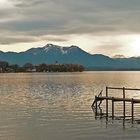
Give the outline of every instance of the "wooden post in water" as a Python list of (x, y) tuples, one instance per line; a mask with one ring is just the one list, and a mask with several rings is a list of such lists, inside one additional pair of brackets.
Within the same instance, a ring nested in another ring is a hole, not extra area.
[(114, 97), (112, 97), (112, 119), (114, 119)]
[(131, 111), (132, 119), (132, 123), (133, 125), (134, 115), (134, 102), (132, 97), (131, 106)]
[(97, 117), (97, 106), (98, 108), (97, 101), (97, 96), (95, 96), (95, 117)]
[(100, 118), (102, 118), (102, 109), (100, 109)]
[[(106, 88), (106, 96), (95, 96), (95, 99), (92, 105), (92, 107), (96, 107), (94, 108), (95, 110), (95, 118), (99, 115), (98, 112), (98, 107), (100, 110), (100, 105), (104, 99), (105, 102), (106, 100), (106, 118), (108, 121), (108, 117), (109, 107), (108, 109), (109, 105), (108, 102), (111, 101), (112, 101), (112, 119), (114, 119), (115, 115), (114, 117), (115, 112), (114, 114), (115, 110), (115, 102), (119, 102), (123, 103), (123, 116), (125, 121), (126, 115), (126, 102), (130, 102), (131, 104), (131, 109), (132, 125), (134, 121), (134, 105), (135, 103), (139, 103), (140, 105), (140, 99), (126, 98), (125, 95), (126, 97), (126, 93), (124, 93), (128, 90), (139, 90), (140, 92), (140, 89), (136, 89), (126, 88), (125, 87), (121, 88), (107, 87)], [(115, 89), (123, 91), (123, 97), (110, 97), (109, 94), (109, 89), (112, 90), (110, 89)], [(99, 111), (101, 111), (100, 113), (102, 116), (102, 110)], [(98, 106), (98, 101), (100, 101), (99, 105)]]
[[(123, 116), (125, 120), (125, 100), (123, 102)], [(123, 99), (125, 99), (125, 91), (125, 87), (123, 87)]]
[[(106, 99), (106, 117), (108, 117), (108, 99)], [(106, 97), (108, 97), (108, 87), (106, 87)]]

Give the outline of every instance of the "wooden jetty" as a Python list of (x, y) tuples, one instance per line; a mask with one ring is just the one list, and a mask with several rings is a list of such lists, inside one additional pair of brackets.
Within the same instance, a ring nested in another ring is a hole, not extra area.
[[(109, 103), (107, 102), (111, 101), (112, 105), (111, 103), (112, 107), (112, 119), (114, 119), (114, 115), (115, 109), (114, 110), (115, 104), (115, 102), (123, 102), (123, 117), (125, 120), (126, 114), (126, 102), (130, 102), (131, 104), (131, 112), (132, 122), (133, 124), (134, 116), (134, 104), (136, 104), (140, 103), (140, 99), (128, 98), (126, 98), (126, 91), (130, 90), (133, 91), (131, 90), (136, 91), (140, 91), (140, 89), (131, 88), (127, 88), (123, 87), (123, 88), (110, 87), (106, 87), (106, 92), (104, 97), (102, 94), (102, 90), (98, 96), (95, 96), (95, 99), (92, 105), (92, 109), (94, 109), (95, 113), (95, 117), (99, 116), (98, 115), (98, 107), (99, 109), (102, 102), (103, 101), (105, 100), (106, 104), (106, 110), (105, 108), (106, 112), (106, 117), (108, 117), (109, 112), (108, 114)], [(109, 96), (109, 91), (111, 90), (121, 90), (122, 92), (122, 98), (118, 97), (113, 97)], [(102, 115), (102, 112), (101, 113)]]

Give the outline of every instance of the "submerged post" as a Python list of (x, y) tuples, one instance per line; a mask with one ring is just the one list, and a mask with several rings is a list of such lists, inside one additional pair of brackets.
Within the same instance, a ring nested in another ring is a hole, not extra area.
[(114, 119), (114, 97), (112, 97), (112, 119)]
[[(108, 99), (106, 99), (106, 112), (106, 117), (108, 117)], [(108, 87), (106, 87), (106, 98), (108, 97)]]
[(123, 105), (123, 116), (125, 120), (125, 87), (123, 87), (123, 100), (124, 98)]
[[(100, 94), (97, 96), (95, 96), (95, 99), (92, 105), (93, 108), (94, 106), (95, 118), (100, 115), (101, 115), (100, 117), (102, 118), (102, 111), (100, 107), (100, 103), (101, 105), (102, 101), (105, 101), (106, 105), (105, 104), (106, 113), (105, 111), (106, 115), (106, 120), (108, 120), (109, 112), (109, 105), (112, 105), (112, 119), (116, 118), (115, 117), (115, 102), (119, 102), (123, 103), (123, 116), (124, 120), (123, 118), (124, 121), (126, 117), (126, 104), (127, 106), (126, 102), (132, 103), (131, 104), (131, 113), (132, 125), (133, 123), (135, 118), (134, 113), (135, 113), (134, 111), (134, 107), (135, 103), (140, 103), (140, 99), (126, 98), (126, 91), (129, 90), (140, 90), (140, 89), (124, 88), (126, 87), (120, 88), (110, 87), (106, 87), (106, 95), (104, 96), (99, 96), (102, 94)], [(111, 89), (115, 90), (114, 89), (118, 90), (123, 91), (123, 97), (114, 97), (109, 96), (109, 90), (113, 90)], [(109, 102), (110, 100), (112, 104), (109, 104)], [(99, 103), (97, 102), (100, 101)], [(101, 110), (98, 110), (99, 109)]]
[(95, 96), (95, 117), (97, 117), (97, 105), (98, 107), (97, 102), (97, 96)]
[(131, 112), (132, 118), (132, 122), (133, 124), (134, 116), (134, 102), (132, 97), (131, 106)]

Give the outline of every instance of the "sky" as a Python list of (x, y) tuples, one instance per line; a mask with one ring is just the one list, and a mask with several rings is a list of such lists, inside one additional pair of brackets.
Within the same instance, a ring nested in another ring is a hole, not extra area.
[(49, 43), (64, 46), (68, 46), (75, 45), (92, 54), (97, 54), (95, 53), (104, 54), (110, 56), (118, 55), (133, 56), (140, 56), (140, 25), (139, 27), (140, 19), (139, 17), (140, 13), (140, 0), (0, 0), (0, 50), (5, 51), (14, 51), (18, 52), (26, 50), (33, 47), (42, 47)]

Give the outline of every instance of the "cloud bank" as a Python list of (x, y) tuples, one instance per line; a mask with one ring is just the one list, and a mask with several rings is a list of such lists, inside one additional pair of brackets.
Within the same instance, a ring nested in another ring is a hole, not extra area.
[(139, 25), (140, 19), (139, 17), (140, 13), (140, 1), (138, 0), (85, 0), (77, 0), (79, 1), (71, 0), (14, 0), (5, 0), (5, 3), (9, 4), (8, 8), (5, 4), (5, 8), (0, 7), (0, 27), (1, 35), (0, 44), (6, 43), (6, 39), (8, 44), (10, 43), (34, 41), (38, 41), (38, 37), (40, 38), (47, 35), (53, 36), (59, 36), (56, 38), (61, 41), (61, 35), (71, 35), (86, 34), (99, 35), (116, 34), (120, 34), (139, 33), (140, 31)]

